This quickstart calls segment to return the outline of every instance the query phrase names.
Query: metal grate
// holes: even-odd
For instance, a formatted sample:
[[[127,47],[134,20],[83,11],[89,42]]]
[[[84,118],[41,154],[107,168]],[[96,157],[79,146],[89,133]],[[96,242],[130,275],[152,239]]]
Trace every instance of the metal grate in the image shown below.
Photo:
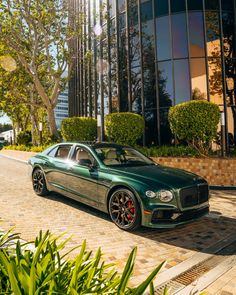
[[[158,287],[159,288],[155,290],[155,295],[163,295],[165,288],[167,288],[169,292],[169,294],[172,294],[180,290],[185,286],[181,284],[176,282],[170,281],[166,284],[163,284]]]
[[[209,190],[208,185],[198,185],[193,187],[185,188],[180,190],[180,196],[181,204],[183,208],[186,208],[198,205],[208,201],[209,195]]]

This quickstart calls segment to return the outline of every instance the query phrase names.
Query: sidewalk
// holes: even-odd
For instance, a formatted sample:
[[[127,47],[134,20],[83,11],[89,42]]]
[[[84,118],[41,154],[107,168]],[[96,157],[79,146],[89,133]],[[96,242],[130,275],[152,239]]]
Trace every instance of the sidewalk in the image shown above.
[[[212,284],[207,288],[208,293],[206,294],[211,295],[235,295],[236,293],[236,266],[229,271],[218,279]]]
[[[27,162],[29,158],[30,158],[37,154],[34,152],[17,151],[15,150],[0,150],[0,155],[6,156],[6,157],[22,161],[26,161]]]
[[[207,287],[208,295],[236,295],[236,266],[229,271],[223,275],[213,283]],[[217,198],[218,202],[214,202],[214,211],[220,211],[220,208],[223,208],[227,206],[227,210],[224,211],[228,213],[223,216],[226,216],[235,219],[235,212],[233,208],[234,202],[235,199],[235,206],[236,204],[236,191],[229,192],[231,191],[212,191],[213,194],[219,197]],[[29,158],[35,155],[37,153],[30,152],[26,152],[7,150],[1,150],[0,155],[7,157],[11,159],[15,159],[15,160],[27,162]],[[223,198],[221,203],[218,198]],[[180,294],[183,295],[190,295],[188,294]],[[0,159],[0,166],[1,164],[1,157]],[[221,225],[224,227],[224,224]],[[235,233],[236,236],[236,230]],[[229,199],[230,196],[230,201]],[[204,237],[203,238],[204,241]]]

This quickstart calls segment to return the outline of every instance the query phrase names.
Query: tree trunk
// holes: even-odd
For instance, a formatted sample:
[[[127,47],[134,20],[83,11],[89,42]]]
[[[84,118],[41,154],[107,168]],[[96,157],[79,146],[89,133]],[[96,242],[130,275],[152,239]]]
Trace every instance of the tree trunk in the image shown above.
[[[31,113],[31,127],[32,141],[32,145],[34,146],[38,145],[37,138],[37,125],[36,118],[34,114],[35,113]]]
[[[59,138],[59,134],[57,130],[55,118],[54,109],[51,107],[47,107],[47,115],[49,126],[50,132],[52,136],[58,139]]]

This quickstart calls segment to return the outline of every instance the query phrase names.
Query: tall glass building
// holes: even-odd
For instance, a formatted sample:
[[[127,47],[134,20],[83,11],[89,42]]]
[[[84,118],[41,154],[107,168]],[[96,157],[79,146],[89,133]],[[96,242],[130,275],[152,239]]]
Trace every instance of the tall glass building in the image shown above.
[[[204,99],[219,104],[221,111],[225,111],[226,129],[226,134],[230,134],[228,138],[236,140],[236,89],[235,85],[236,71],[235,46],[236,12],[236,0],[71,0],[71,4],[78,13],[78,22],[84,38],[74,41],[73,45],[76,51],[76,69],[69,86],[69,116],[91,116],[95,117],[100,114],[103,122],[105,115],[111,112],[122,112],[131,111],[142,115],[145,119],[145,135],[143,139],[144,144],[168,144],[173,140],[168,123],[168,111],[171,106],[194,99]]]

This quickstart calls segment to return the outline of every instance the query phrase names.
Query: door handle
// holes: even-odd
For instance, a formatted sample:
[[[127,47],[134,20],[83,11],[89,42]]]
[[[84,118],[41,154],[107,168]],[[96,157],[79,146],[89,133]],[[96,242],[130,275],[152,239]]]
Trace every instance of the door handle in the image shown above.
[[[69,167],[68,166],[67,171],[73,171],[73,167]]]

